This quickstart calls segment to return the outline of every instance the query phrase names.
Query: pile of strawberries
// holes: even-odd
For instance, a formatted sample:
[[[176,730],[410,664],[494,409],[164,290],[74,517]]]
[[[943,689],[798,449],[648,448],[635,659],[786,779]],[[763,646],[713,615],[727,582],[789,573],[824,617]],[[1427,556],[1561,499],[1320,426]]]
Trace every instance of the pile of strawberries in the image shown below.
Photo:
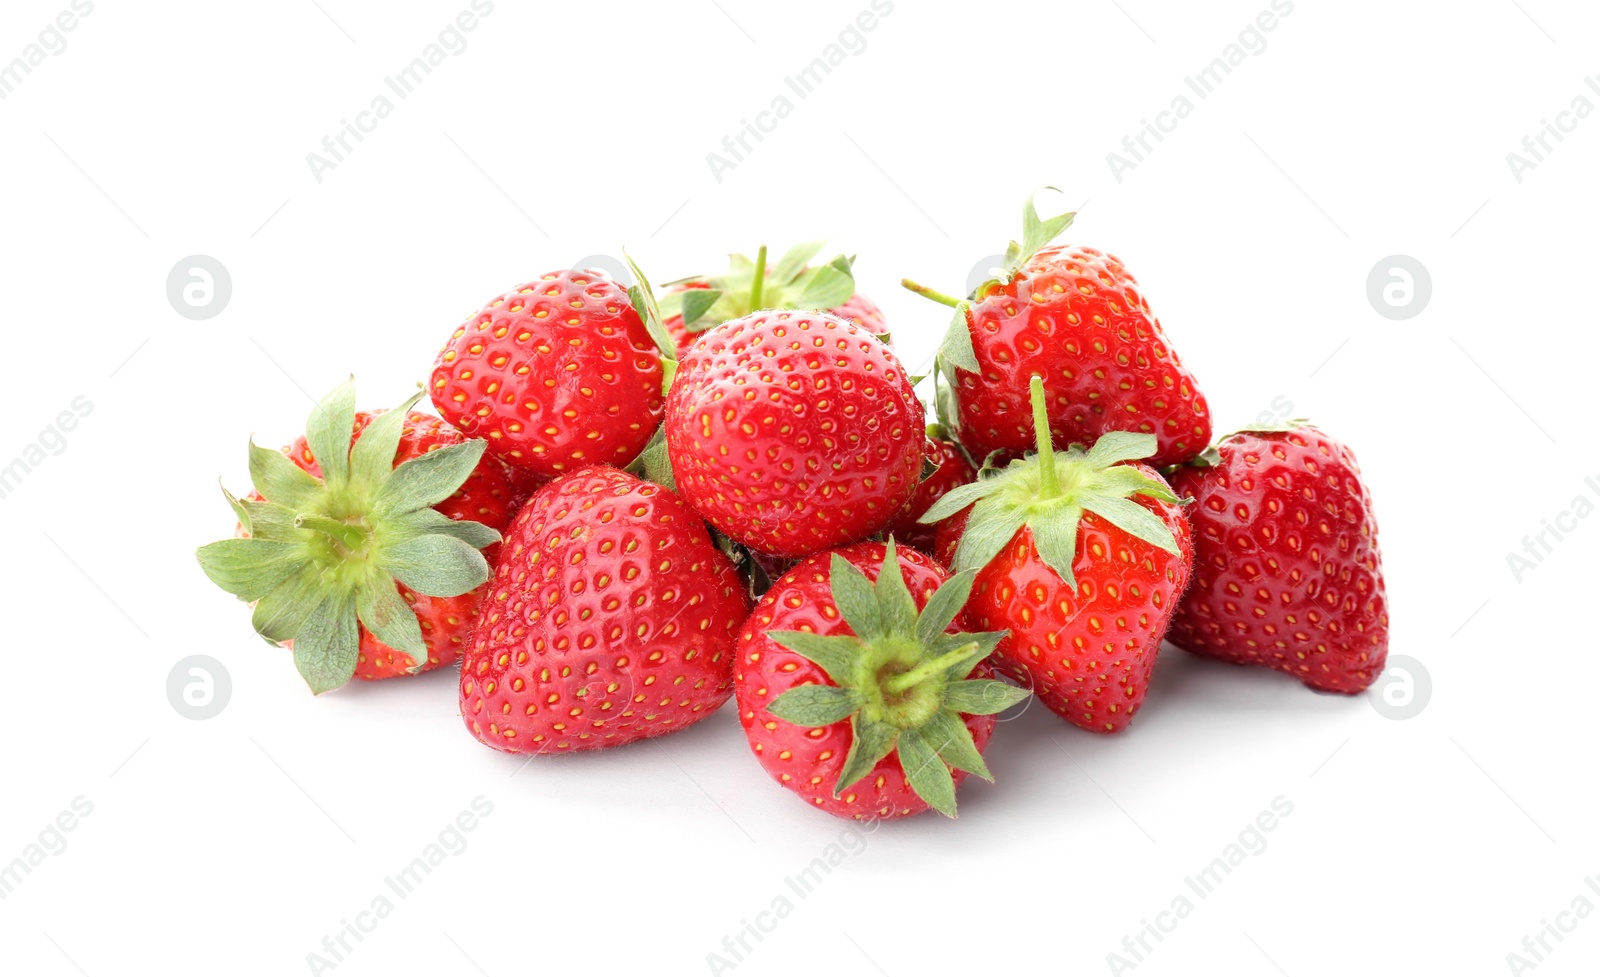
[[[495,298],[448,335],[425,390],[443,419],[411,409],[358,413],[351,382],[316,406],[302,438],[281,451],[249,446],[253,493],[229,498],[239,528],[197,554],[211,580],[253,606],[256,632],[287,648],[313,692],[460,664],[459,711],[474,738],[505,753],[563,753],[619,746],[708,719],[732,696],[753,753],[772,778],[823,811],[854,818],[896,818],[933,808],[954,816],[956,789],[967,774],[990,778],[983,758],[1000,712],[1033,695],[1065,721],[1097,734],[1120,732],[1141,709],[1163,638],[1196,654],[1285,671],[1316,690],[1357,694],[1382,673],[1387,649],[1387,607],[1371,500],[1349,448],[1306,422],[1240,431],[1215,443],[1206,401],[1121,261],[1094,249],[1051,245],[1074,215],[1041,219],[1030,198],[1003,267],[963,300],[905,283],[956,311],[930,376],[910,377],[896,355],[880,310],[856,292],[850,258],[814,263],[820,244],[798,246],[774,263],[736,256],[726,273],[676,282],[658,299],[637,266],[629,289],[598,270],[552,271]],[[928,388],[938,423],[931,426],[917,388]]]

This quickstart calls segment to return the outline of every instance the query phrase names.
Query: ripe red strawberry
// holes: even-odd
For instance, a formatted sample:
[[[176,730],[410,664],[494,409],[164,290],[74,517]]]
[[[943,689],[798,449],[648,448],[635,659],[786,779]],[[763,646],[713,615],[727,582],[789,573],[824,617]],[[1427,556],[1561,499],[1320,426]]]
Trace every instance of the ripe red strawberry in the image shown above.
[[[510,527],[469,649],[463,659],[459,706],[472,735],[495,749],[515,753],[567,752],[615,746],[679,730],[712,714],[731,694],[735,634],[750,605],[730,559],[717,549],[700,519],[672,491],[607,466],[584,468],[547,484],[532,497]]]
[[[993,680],[984,661],[1002,635],[964,633],[960,610],[972,586],[972,573],[950,577],[927,556],[892,544],[864,543],[809,558],[780,579],[760,602],[739,634],[736,685],[740,719],[756,757],[772,777],[818,808],[840,817],[892,819],[934,808],[954,818],[956,789],[968,772],[992,780],[982,758],[996,721],[993,715],[1026,697],[1026,692]]]
[[[1243,664],[1261,665],[1289,673],[1314,689],[1353,694],[1364,690],[1383,672],[1388,646],[1388,608],[1371,497],[1350,448],[1311,425],[1293,421],[1285,428],[1248,430],[1231,435],[1170,478],[1175,489],[1196,499],[1190,510],[1196,533],[1195,578],[1176,615],[1168,639],[1197,654]]]
[[[821,266],[807,265],[822,249],[822,242],[809,242],[794,247],[769,268],[766,263],[766,247],[760,248],[755,262],[741,254],[730,255],[730,267],[720,275],[695,277],[671,284],[661,303],[664,323],[680,353],[685,352],[699,334],[724,321],[763,309],[786,310],[825,310],[865,328],[875,336],[888,334],[882,311],[867,298],[856,294],[850,259],[842,255]]]
[[[664,435],[679,493],[725,535],[760,552],[796,558],[865,538],[886,527],[915,491],[921,474],[925,438],[922,408],[895,354],[866,330],[826,313],[763,311],[723,323],[707,333],[682,357],[668,400]]]
[[[969,301],[959,301],[906,281],[910,289],[958,308],[939,358],[954,395],[954,408],[944,420],[976,459],[998,450],[1023,452],[1034,444],[1033,422],[1026,394],[1032,375],[1044,378],[1051,434],[1059,443],[1089,443],[1110,430],[1154,434],[1158,447],[1148,463],[1159,467],[1188,461],[1208,445],[1212,426],[1205,398],[1167,340],[1140,288],[1118,259],[1088,247],[1044,247],[1071,223],[1072,213],[1041,221],[1030,198],[1024,209],[1024,241],[1011,243],[1001,278],[982,283]]]
[[[664,403],[661,352],[623,288],[601,271],[560,271],[547,274],[496,298],[456,330],[440,352],[431,376],[431,397],[442,415],[470,436],[486,438],[492,451],[513,467],[546,479],[593,463],[627,464],[644,447],[660,420]]]
[[[1086,730],[1110,733],[1126,727],[1143,702],[1161,641],[1188,580],[1193,552],[1191,533],[1177,498],[1151,467],[1128,463],[1155,450],[1153,435],[1111,431],[1086,451],[1077,446],[1059,455],[1043,437],[1037,453],[949,493],[923,516],[925,523],[956,516],[940,529],[941,549],[959,534],[951,569],[978,571],[966,614],[975,627],[1011,630],[993,659],[996,669],[1032,689],[1051,710]],[[1045,396],[1039,377],[1031,382],[1034,411],[1043,413]]]
[[[343,685],[352,676],[376,680],[453,664],[472,625],[489,566],[481,549],[494,546],[509,519],[510,488],[503,465],[484,454],[484,442],[468,439],[439,419],[410,411],[420,392],[396,412],[355,413],[353,383],[345,383],[315,408],[303,436],[282,453],[250,445],[250,468],[256,491],[243,500],[227,496],[240,522],[240,536],[201,547],[198,556],[205,573],[222,588],[255,606],[254,627],[268,642],[292,648],[298,669],[316,694]]]
[[[886,530],[897,541],[926,553],[934,553],[936,542],[936,526],[920,523],[920,518],[931,506],[951,490],[976,479],[976,471],[960,447],[952,441],[933,436],[943,431],[936,427],[931,429],[925,445],[925,469],[931,462],[932,470],[920,482],[914,494]]]

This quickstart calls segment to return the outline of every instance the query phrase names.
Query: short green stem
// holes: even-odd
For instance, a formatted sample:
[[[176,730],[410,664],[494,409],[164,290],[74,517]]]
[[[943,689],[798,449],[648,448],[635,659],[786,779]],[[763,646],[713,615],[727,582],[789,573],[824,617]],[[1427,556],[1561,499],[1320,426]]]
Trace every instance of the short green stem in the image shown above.
[[[1053,452],[1052,436],[1050,430],[1045,392],[1041,375],[1035,374],[1030,381],[1030,395],[1040,470],[1039,499],[1057,498],[1060,492]]]
[[[753,282],[750,295],[751,311],[760,310],[766,275],[767,253],[767,245],[762,245],[758,250],[755,265]]]
[[[369,534],[360,527],[324,516],[312,514],[301,514],[295,518],[295,527],[317,532],[329,537],[351,549],[358,549],[366,544]]]
[[[909,279],[902,279],[901,285],[910,291],[939,303],[953,308],[958,306],[961,300],[928,287]]]
[[[882,687],[888,694],[899,694],[913,687],[931,676],[948,669],[971,655],[979,646],[976,641],[962,646],[936,659],[924,663],[908,671],[887,679]]]

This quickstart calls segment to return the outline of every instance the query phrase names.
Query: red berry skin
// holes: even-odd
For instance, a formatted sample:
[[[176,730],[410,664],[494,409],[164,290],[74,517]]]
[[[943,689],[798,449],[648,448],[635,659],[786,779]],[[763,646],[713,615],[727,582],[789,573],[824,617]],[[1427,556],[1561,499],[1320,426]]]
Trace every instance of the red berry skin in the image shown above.
[[[1142,496],[1129,499],[1160,517],[1178,543],[1180,554],[1174,555],[1140,539],[1087,511],[1080,523],[1073,571],[1077,584],[1076,593],[1040,558],[1031,530],[1023,527],[994,559],[978,571],[965,612],[975,630],[1011,629],[991,659],[996,671],[1033,690],[1047,707],[1074,725],[1093,732],[1114,733],[1127,726],[1144,701],[1160,645],[1190,577],[1194,548],[1190,524],[1179,506]],[[939,528],[939,550],[953,554],[971,508],[954,515]],[[1134,464],[1144,475],[1159,478],[1152,468]]]
[[[997,450],[1024,452],[1036,445],[1028,391],[1033,374],[1043,377],[1053,440],[1059,444],[1091,444],[1107,431],[1120,430],[1154,434],[1158,441],[1157,453],[1147,461],[1156,468],[1188,461],[1209,445],[1212,427],[1206,400],[1170,345],[1136,282],[1118,259],[1091,248],[1058,246],[1041,249],[1009,284],[998,287],[972,305],[967,318],[981,375],[957,368],[957,437],[977,459]]]
[[[1265,666],[1294,675],[1312,689],[1349,694],[1361,693],[1383,672],[1388,648],[1388,607],[1371,496],[1350,448],[1315,428],[1301,425],[1288,432],[1240,432],[1218,443],[1219,463],[1209,468],[1184,467],[1172,475],[1173,490],[1196,499],[1189,512],[1197,534],[1194,580],[1175,617],[1169,640],[1196,654],[1242,664]]]
[[[884,314],[879,307],[864,296],[857,294],[842,304],[828,311],[832,314],[865,328],[869,333],[879,336],[889,334]],[[666,319],[663,324],[671,335],[680,354],[688,350],[701,333],[688,331],[680,313]],[[667,291],[671,292],[710,288],[709,282],[691,281],[674,286]],[[889,345],[893,348],[892,340]]]
[[[929,508],[952,489],[971,482],[976,478],[976,471],[954,442],[928,437],[925,446],[926,455],[935,465],[934,471],[920,482],[915,493],[888,527],[887,532],[897,540],[925,553],[935,553],[937,525],[923,525],[917,521]],[[941,560],[947,567],[949,562]]]
[[[487,746],[510,753],[559,753],[611,747],[677,731],[710,715],[731,696],[734,646],[737,629],[750,608],[743,584],[731,562],[713,543],[702,521],[671,491],[608,466],[580,469],[542,487],[517,515],[506,536],[461,673],[460,708],[469,731]]]
[[[768,630],[808,630],[824,636],[854,634],[833,603],[830,579],[831,553],[812,555],[779,580],[761,600],[739,633],[735,679],[739,718],[759,762],[776,781],[817,808],[842,818],[885,820],[919,814],[929,806],[908,786],[896,751],[881,760],[868,775],[835,798],[832,792],[854,739],[849,720],[813,730],[789,723],[771,714],[765,707],[785,692],[801,684],[833,684],[821,667],[769,640]],[[947,576],[943,568],[925,554],[897,545],[898,564],[919,610]],[[861,543],[834,551],[875,581],[881,569],[887,547],[880,543]],[[962,715],[980,753],[986,749],[998,717]],[[989,678],[992,670],[981,663],[970,678]],[[959,614],[949,630],[969,630]],[[953,769],[958,788],[967,774]]]
[[[826,313],[763,311],[729,321],[703,333],[682,359],[668,400],[664,434],[679,491],[701,515],[728,536],[761,553],[797,558],[863,539],[883,529],[914,494],[920,477],[925,439],[923,410],[896,355],[866,330]]]
[[[470,637],[485,587],[451,598],[434,597],[413,592],[400,583],[397,590],[418,616],[429,659],[420,670],[429,671],[457,662]],[[503,533],[512,518],[514,495],[505,466],[487,452],[459,490],[434,508],[451,519],[476,521]],[[398,465],[439,448],[470,440],[438,416],[412,411],[407,414],[394,464]],[[410,655],[386,646],[360,626],[356,678],[374,680],[409,675],[414,663]],[[296,466],[321,479],[322,472],[303,435],[282,450]],[[352,443],[376,416],[384,411],[356,413]],[[496,557],[496,546],[483,551],[492,565]]]
[[[560,271],[547,274],[494,299],[455,331],[438,355],[430,380],[430,395],[441,414],[470,436],[486,439],[490,450],[513,467],[545,479],[592,464],[627,464],[645,446],[660,420],[664,401],[660,355],[624,289],[601,271]]]

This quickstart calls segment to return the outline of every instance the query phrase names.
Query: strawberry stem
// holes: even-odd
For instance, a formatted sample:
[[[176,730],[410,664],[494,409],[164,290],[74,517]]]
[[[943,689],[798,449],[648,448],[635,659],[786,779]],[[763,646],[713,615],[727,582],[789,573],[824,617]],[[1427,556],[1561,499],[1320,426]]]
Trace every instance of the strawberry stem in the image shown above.
[[[750,303],[752,311],[760,310],[766,275],[767,253],[767,245],[762,245],[758,250],[755,264],[753,281],[750,294]]]
[[[1045,394],[1041,375],[1034,374],[1030,381],[1030,397],[1034,422],[1040,474],[1039,499],[1048,499],[1058,497],[1060,491],[1053,454],[1053,446],[1047,411]]]
[[[363,528],[328,517],[314,514],[302,514],[297,516],[294,522],[295,527],[320,533],[353,550],[362,547],[367,541],[368,534]]]
[[[928,678],[952,667],[972,655],[979,647],[975,641],[957,648],[937,658],[922,664],[908,671],[889,678],[883,683],[883,689],[890,694],[899,694],[917,685]]]
[[[939,303],[953,308],[959,305],[961,300],[940,292],[909,279],[902,279],[901,285],[910,291]]]

